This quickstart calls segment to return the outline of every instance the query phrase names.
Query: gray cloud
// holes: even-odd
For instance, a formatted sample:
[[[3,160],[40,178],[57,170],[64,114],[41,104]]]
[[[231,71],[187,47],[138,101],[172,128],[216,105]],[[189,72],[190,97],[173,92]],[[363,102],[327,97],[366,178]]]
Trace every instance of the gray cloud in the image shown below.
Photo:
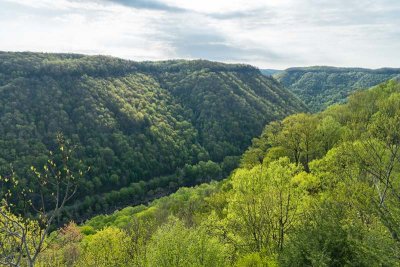
[[[107,2],[117,3],[118,4],[138,9],[143,9],[160,11],[175,12],[186,12],[186,10],[182,8],[177,7],[168,5],[160,1],[152,0],[104,0]]]
[[[270,16],[274,14],[272,11],[265,8],[258,8],[260,9],[255,9],[236,11],[232,12],[212,13],[202,13],[205,15],[211,18],[224,20],[229,19],[249,19],[259,17],[265,17]]]
[[[397,66],[400,53],[400,4],[398,0],[306,0],[266,1],[260,0],[236,2],[209,0],[191,0],[187,2],[168,0],[66,0],[59,1],[49,0],[24,1],[19,0],[0,0],[0,50],[25,50],[58,52],[84,52],[108,54],[138,60],[150,60],[176,58],[201,58],[229,62],[240,62],[254,64],[262,67],[283,68],[295,65],[355,65],[367,67]]]
[[[284,59],[283,56],[272,52],[265,49],[247,48],[243,48],[237,47],[226,43],[204,42],[206,41],[198,42],[194,42],[193,39],[188,39],[183,42],[178,42],[174,43],[177,54],[187,57],[194,58],[200,58],[213,60],[220,61],[237,61],[246,62],[252,59],[262,60],[266,62],[271,62]]]
[[[307,2],[305,10],[309,12],[310,16],[308,18],[309,22],[322,26],[334,26],[338,25],[342,26],[347,25],[351,26],[360,25],[370,25],[391,22],[389,23],[399,22],[400,18],[399,14],[400,10],[400,2],[396,0],[381,0],[377,5],[377,1],[367,0],[362,1],[358,0],[337,0],[333,1],[323,0],[307,0]],[[296,17],[297,21],[301,18]],[[304,9],[303,11],[300,13],[304,13]]]
[[[220,32],[204,24],[186,23],[185,27],[176,25],[182,25],[182,21],[178,19],[174,19],[168,23],[164,23],[159,30],[161,32],[166,32],[171,34],[158,36],[172,47],[173,47],[176,55],[179,57],[188,58],[199,58],[220,61],[225,61],[248,62],[255,59],[267,62],[284,61],[290,57],[288,56],[279,54],[265,47],[264,48],[248,47],[241,47],[233,44]],[[194,22],[201,19],[194,18]]]

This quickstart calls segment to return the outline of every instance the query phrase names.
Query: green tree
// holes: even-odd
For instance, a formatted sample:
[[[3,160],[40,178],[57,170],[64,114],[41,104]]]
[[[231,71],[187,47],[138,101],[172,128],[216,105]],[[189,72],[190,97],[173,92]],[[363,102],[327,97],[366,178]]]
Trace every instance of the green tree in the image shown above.
[[[1,235],[2,237],[1,244],[6,243],[13,244],[10,248],[6,245],[6,250],[0,252],[0,261],[7,265],[18,266],[23,263],[29,266],[34,266],[40,253],[42,252],[45,246],[45,241],[57,220],[65,208],[66,203],[73,197],[77,189],[78,180],[84,174],[81,170],[76,173],[70,169],[69,164],[72,150],[66,142],[61,134],[58,134],[57,140],[61,157],[59,166],[53,159],[49,159],[43,167],[42,173],[34,167],[31,168],[35,175],[35,181],[38,185],[39,191],[35,192],[30,188],[24,188],[13,195],[12,190],[18,188],[19,180],[15,176],[7,177],[0,177],[3,187],[10,188],[1,196],[2,200],[0,208]],[[23,203],[22,207],[16,206],[12,203],[14,199],[18,199],[19,203]],[[18,213],[14,214],[13,211]]]
[[[170,267],[189,266],[225,266],[226,258],[226,253],[223,245],[214,237],[209,236],[203,228],[195,229],[186,228],[181,221],[174,219],[170,219],[170,222],[160,227],[154,235],[152,241],[149,245],[148,262],[150,266]]]
[[[123,231],[119,229],[110,227],[100,231],[93,235],[86,236],[81,243],[81,253],[77,266],[108,267],[117,266],[121,267],[130,265],[131,259],[129,252],[130,240],[127,234]]]
[[[299,215],[299,209],[298,207],[302,197],[302,192],[294,182],[295,175],[300,171],[299,167],[292,163],[290,163],[288,158],[283,158],[267,164],[267,166],[262,165],[258,165],[250,170],[242,169],[237,170],[232,178],[232,196],[229,201],[229,213],[227,219],[233,234],[238,237],[237,242],[241,246],[245,246],[249,252],[266,252],[269,254],[277,253],[283,249],[287,233]]]

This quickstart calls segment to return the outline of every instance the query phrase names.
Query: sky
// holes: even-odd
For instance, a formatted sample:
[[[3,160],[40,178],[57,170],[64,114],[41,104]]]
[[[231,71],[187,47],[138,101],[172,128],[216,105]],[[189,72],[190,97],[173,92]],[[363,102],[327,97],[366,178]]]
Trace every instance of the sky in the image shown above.
[[[262,68],[282,69],[295,66],[329,65],[333,66],[377,68],[384,67],[400,67],[400,0],[223,0],[0,0],[0,51],[64,52],[109,55],[137,61],[175,59],[204,59],[232,63],[246,63]]]

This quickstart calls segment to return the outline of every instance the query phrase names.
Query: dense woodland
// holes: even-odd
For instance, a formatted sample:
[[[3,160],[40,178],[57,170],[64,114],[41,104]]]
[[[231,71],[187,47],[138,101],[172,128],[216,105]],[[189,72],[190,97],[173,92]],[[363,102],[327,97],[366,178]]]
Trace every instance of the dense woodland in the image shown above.
[[[80,226],[72,222],[53,232],[45,239],[46,247],[39,255],[36,262],[38,266],[399,266],[400,247],[400,180],[400,83],[393,80],[367,90],[357,92],[350,96],[346,104],[332,106],[325,111],[315,114],[299,113],[268,124],[258,139],[253,139],[252,145],[242,156],[240,166],[223,181],[207,183],[191,188],[182,188],[172,195],[155,200],[151,204],[128,207],[109,215],[96,216]],[[32,222],[26,239],[34,240],[38,225]],[[9,248],[10,253],[18,253]]]
[[[304,104],[272,78],[262,75],[258,69],[244,65],[229,65],[205,61],[132,62],[109,57],[34,53],[0,53],[0,184],[1,194],[0,217],[0,266],[143,266],[156,267],[183,266],[400,266],[400,83],[394,79],[367,90],[356,90],[345,103],[333,105],[318,113],[308,113]]]
[[[290,68],[282,72],[273,73],[275,78],[280,82],[288,89],[300,98],[309,108],[312,112],[320,111],[335,103],[343,103],[352,92],[362,89],[369,88],[396,77],[400,77],[400,69],[387,68],[377,69],[376,70],[359,68],[346,68],[324,67],[305,67],[303,68]]]
[[[2,177],[18,176],[19,184],[13,189],[6,184],[2,185],[2,191],[20,192],[24,188],[33,189],[33,199],[38,199],[37,193],[39,189],[31,165],[41,171],[49,158],[60,164],[61,157],[57,147],[56,135],[62,132],[66,143],[71,144],[71,157],[69,164],[72,171],[85,171],[84,177],[78,181],[77,192],[64,210],[64,219],[83,220],[97,213],[111,212],[126,205],[142,203],[174,191],[181,186],[187,186],[224,178],[237,166],[239,157],[250,143],[252,138],[260,133],[266,123],[306,109],[300,101],[273,79],[262,75],[258,69],[245,65],[230,65],[200,60],[192,61],[136,62],[101,56],[88,56],[68,54],[10,53],[0,52],[0,173]],[[24,199],[9,199],[20,208],[25,205]]]

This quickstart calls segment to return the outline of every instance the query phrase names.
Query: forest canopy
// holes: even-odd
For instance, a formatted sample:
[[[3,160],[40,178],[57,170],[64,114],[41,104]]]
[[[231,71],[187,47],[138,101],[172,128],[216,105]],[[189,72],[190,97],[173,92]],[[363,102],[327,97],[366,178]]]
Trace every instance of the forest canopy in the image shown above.
[[[63,266],[327,266],[398,266],[398,256],[400,252],[400,207],[398,199],[400,194],[400,138],[398,130],[400,126],[400,84],[395,81],[390,81],[368,90],[357,92],[350,97],[347,104],[333,106],[322,112],[315,114],[299,113],[268,124],[263,132],[243,155],[240,166],[226,180],[204,184],[190,188],[182,188],[172,195],[158,199],[147,205],[128,207],[109,215],[96,216],[80,226],[72,223],[52,233],[48,249],[40,255],[38,262],[53,262]]]
[[[308,107],[313,112],[321,111],[333,104],[345,102],[348,96],[354,91],[369,88],[396,77],[400,77],[400,69],[392,68],[371,69],[355,68],[340,68],[332,67],[316,66],[314,67],[290,68],[273,75],[278,81],[302,100]]]
[[[109,212],[124,205],[142,203],[174,191],[180,186],[188,186],[224,177],[237,165],[238,158],[250,143],[252,138],[260,133],[266,123],[306,109],[302,103],[273,79],[262,75],[258,69],[247,65],[218,63],[202,60],[187,61],[183,60],[152,62],[136,62],[103,56],[88,56],[71,54],[15,53],[0,52],[0,148],[0,175],[7,178],[12,174],[20,177],[16,192],[26,187],[38,192],[31,169],[31,165],[40,170],[45,165],[51,151],[57,151],[56,137],[60,132],[75,149],[70,161],[72,170],[89,170],[79,182],[78,190],[71,205],[65,211],[65,218],[83,219],[100,212]],[[59,155],[53,155],[56,162]]]

